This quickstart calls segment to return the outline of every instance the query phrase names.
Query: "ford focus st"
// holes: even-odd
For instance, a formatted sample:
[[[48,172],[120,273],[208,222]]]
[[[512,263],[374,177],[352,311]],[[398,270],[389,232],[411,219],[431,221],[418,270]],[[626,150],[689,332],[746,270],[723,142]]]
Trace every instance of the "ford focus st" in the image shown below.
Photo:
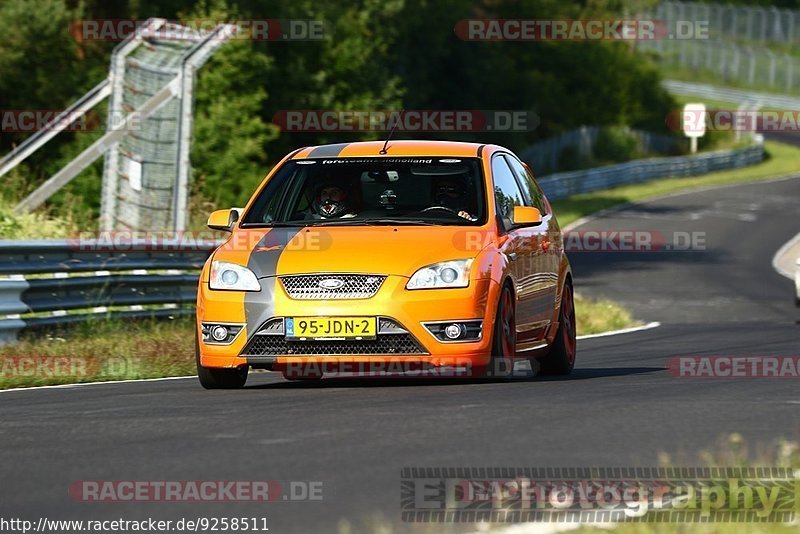
[[[508,150],[496,145],[430,141],[394,141],[328,145],[301,149],[285,157],[266,178],[243,209],[217,210],[209,216],[209,228],[231,232],[229,238],[214,251],[202,270],[198,290],[196,359],[200,383],[207,388],[242,388],[251,368],[282,372],[287,378],[312,379],[340,373],[391,374],[427,373],[441,376],[504,377],[513,372],[515,362],[527,360],[541,373],[568,374],[574,366],[576,349],[572,278],[555,215],[528,167]]]

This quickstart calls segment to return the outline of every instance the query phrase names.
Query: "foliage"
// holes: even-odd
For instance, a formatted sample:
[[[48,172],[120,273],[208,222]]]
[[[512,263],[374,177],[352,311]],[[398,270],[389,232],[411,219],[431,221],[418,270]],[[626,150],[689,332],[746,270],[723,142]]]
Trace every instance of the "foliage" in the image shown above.
[[[655,66],[623,42],[468,42],[453,33],[458,20],[470,18],[609,18],[627,13],[629,6],[620,1],[564,2],[557,0],[377,0],[314,2],[310,0],[144,0],[124,2],[49,0],[3,0],[0,9],[0,109],[59,109],[67,105],[105,77],[114,42],[85,40],[68,30],[79,19],[144,19],[155,16],[179,20],[303,19],[324,21],[327,34],[323,40],[298,41],[237,39],[224,45],[198,75],[193,146],[193,213],[206,206],[242,205],[272,164],[292,149],[321,143],[375,139],[385,132],[280,133],[271,120],[281,110],[343,110],[455,109],[531,111],[538,115],[539,124],[527,132],[399,133],[398,137],[448,137],[456,140],[494,142],[517,150],[539,140],[585,124],[622,125],[664,132],[664,117],[675,105],[661,86]],[[20,169],[26,180],[11,192],[18,198],[50,176],[103,132],[61,134]],[[98,213],[102,162],[97,162],[48,203],[58,214],[73,212],[87,230]],[[0,152],[5,153],[24,136],[0,134]]]

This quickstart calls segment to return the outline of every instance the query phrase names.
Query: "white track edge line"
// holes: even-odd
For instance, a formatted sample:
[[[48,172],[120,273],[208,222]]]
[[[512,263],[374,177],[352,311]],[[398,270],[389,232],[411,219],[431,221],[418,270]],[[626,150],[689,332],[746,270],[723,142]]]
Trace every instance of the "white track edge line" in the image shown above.
[[[561,232],[571,231],[578,227],[609,214],[627,209],[638,204],[658,201],[674,197],[698,193],[713,190],[733,187],[773,183],[800,178],[800,174],[796,172],[754,181],[712,185],[686,189],[630,202],[627,202],[598,211],[580,218],[570,223],[563,228]],[[663,179],[676,178],[674,177],[669,177]]]
[[[590,339],[592,338],[605,337],[648,330],[661,326],[661,322],[654,321],[643,325],[632,327],[611,331],[585,335],[581,336],[577,336],[576,340]]]
[[[111,381],[88,382],[71,384],[63,384],[39,386],[25,387],[6,389],[0,389],[0,394],[9,392],[48,389],[61,389],[78,388],[78,387],[129,383],[162,381],[191,379],[197,379],[195,375],[190,376],[168,377],[143,379],[134,379]]]

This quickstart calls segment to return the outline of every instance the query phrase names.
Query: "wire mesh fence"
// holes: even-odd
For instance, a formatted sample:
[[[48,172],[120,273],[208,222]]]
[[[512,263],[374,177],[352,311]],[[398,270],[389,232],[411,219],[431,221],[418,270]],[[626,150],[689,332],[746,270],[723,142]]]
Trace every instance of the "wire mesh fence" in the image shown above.
[[[111,213],[113,218],[112,227],[116,229],[166,229],[172,226],[176,176],[178,161],[180,103],[178,99],[171,99],[144,121],[139,122],[117,146],[116,168],[106,170],[117,175],[108,181],[116,183],[116,208]],[[186,39],[150,39],[126,56],[122,71],[113,72],[114,76],[122,76],[122,94],[117,106],[110,112],[127,114],[141,107],[144,102],[181,74],[182,60],[196,44],[196,40]]]
[[[648,17],[664,21],[669,28],[674,28],[682,21],[708,21],[708,39],[663,39],[637,42],[638,50],[657,52],[663,65],[687,69],[693,72],[705,71],[714,75],[720,82],[777,92],[800,93],[800,58],[793,54],[793,47],[800,42],[800,11],[770,7],[753,7],[700,3],[666,1],[659,4]]]

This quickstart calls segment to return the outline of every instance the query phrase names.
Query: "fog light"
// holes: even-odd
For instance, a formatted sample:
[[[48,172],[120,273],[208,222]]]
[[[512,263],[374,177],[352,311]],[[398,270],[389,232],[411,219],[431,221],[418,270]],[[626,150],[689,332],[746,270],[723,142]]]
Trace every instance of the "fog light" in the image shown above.
[[[218,325],[212,328],[211,333],[212,338],[216,341],[221,342],[227,339],[228,335],[228,330],[225,326]]]
[[[447,337],[452,340],[457,339],[462,336],[462,327],[458,324],[454,323],[449,325],[445,328],[444,332]]]

